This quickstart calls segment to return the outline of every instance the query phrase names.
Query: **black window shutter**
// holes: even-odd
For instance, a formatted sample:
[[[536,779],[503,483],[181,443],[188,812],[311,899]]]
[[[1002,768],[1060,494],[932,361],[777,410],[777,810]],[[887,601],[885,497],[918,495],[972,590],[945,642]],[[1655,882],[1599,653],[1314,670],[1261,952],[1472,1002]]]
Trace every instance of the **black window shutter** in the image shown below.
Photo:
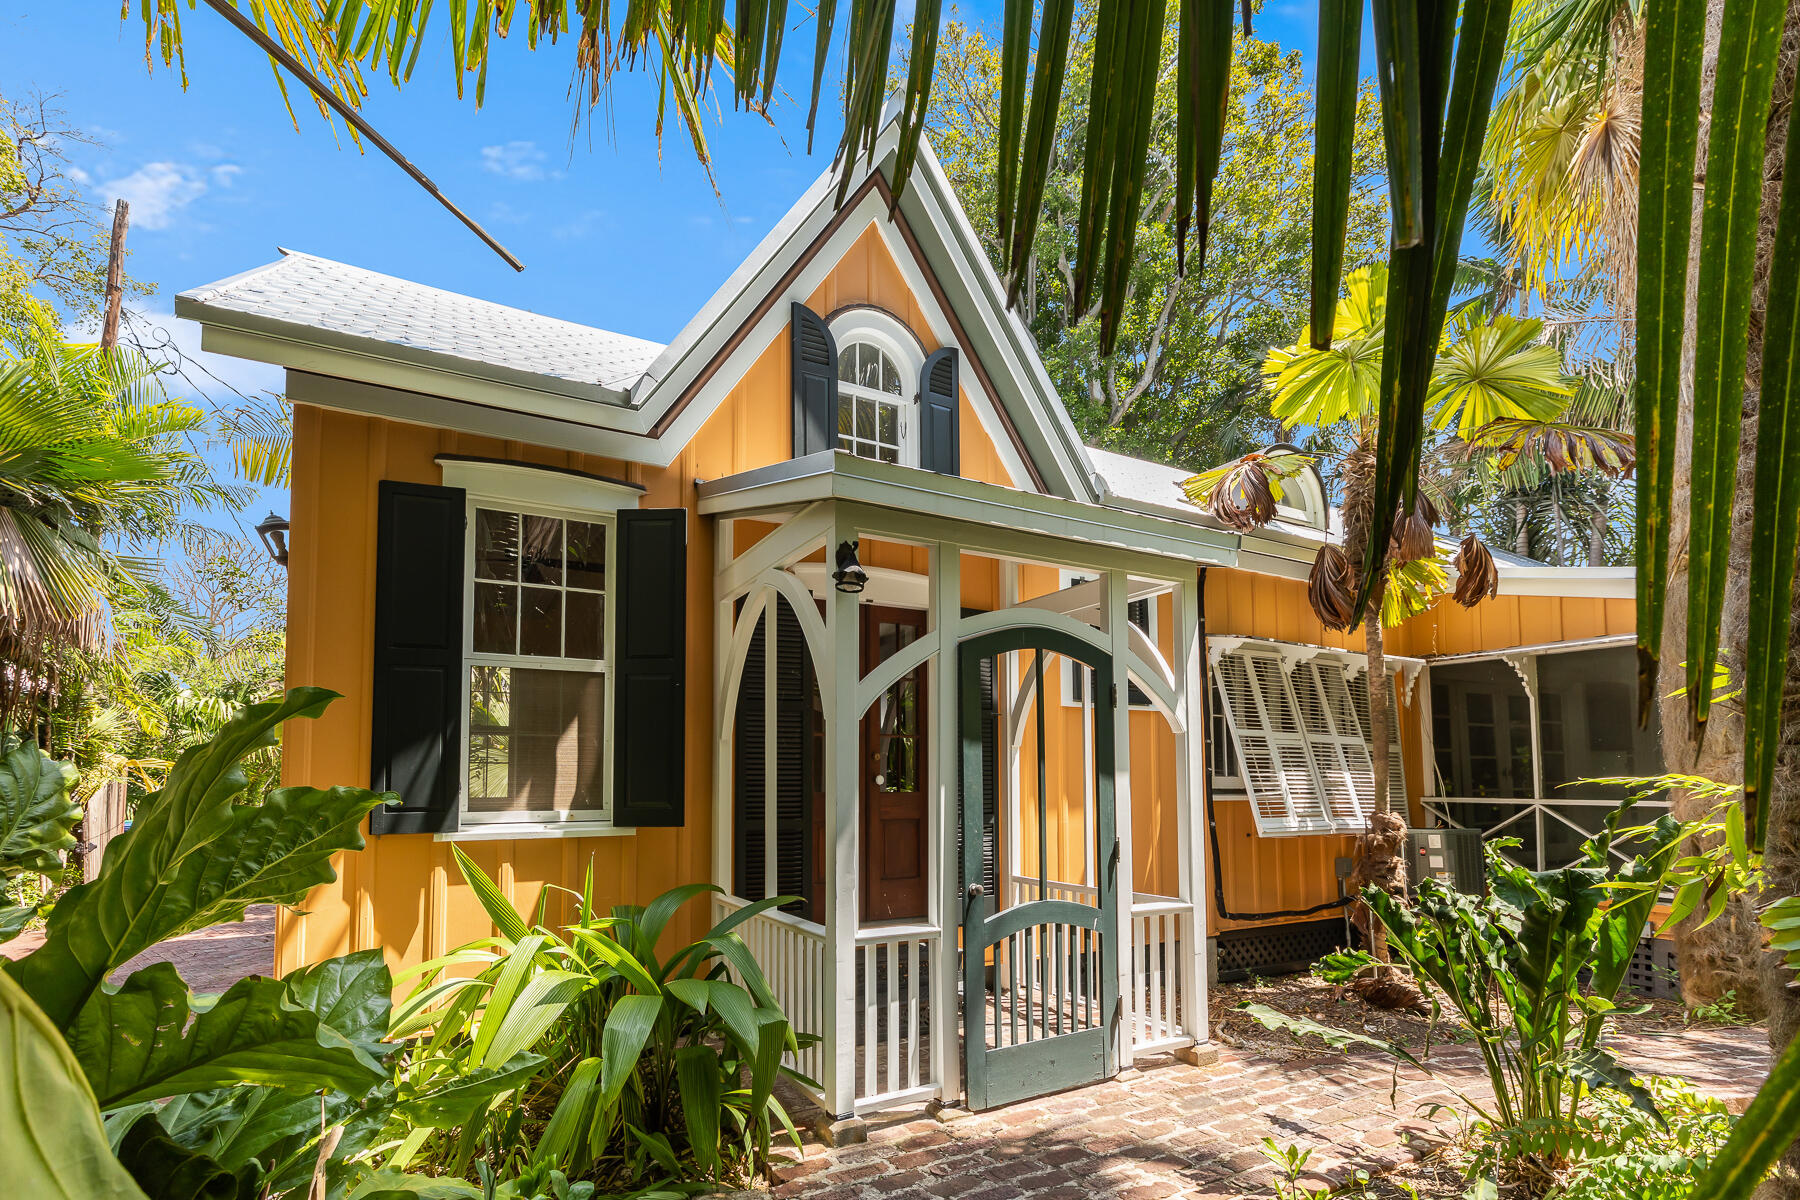
[[[958,355],[954,346],[933,352],[927,359],[921,371],[920,390],[920,467],[947,475],[960,475]]]
[[[369,827],[374,834],[445,832],[458,828],[462,682],[465,492],[459,489],[384,480],[379,483],[371,733],[371,787],[400,794],[402,806],[372,811]]]
[[[982,881],[989,897],[999,896],[999,877],[1000,743],[996,658],[989,656],[981,659],[978,666],[979,710],[979,727],[983,753],[981,792]],[[966,892],[967,881],[960,851],[957,856],[960,892]],[[962,829],[964,798],[959,779],[958,798],[958,823]],[[974,615],[978,610],[964,610],[963,616]]]
[[[778,776],[776,851],[778,876],[773,893],[806,897],[813,874],[812,852],[813,792],[808,751],[813,715],[812,695],[814,688],[802,629],[790,605],[777,598],[778,629],[776,697]],[[767,616],[763,617],[752,634],[740,683],[734,723],[734,890],[737,895],[753,899],[764,896],[765,803],[764,742],[765,655]],[[810,918],[810,905],[805,900],[786,906],[786,910]]]
[[[618,515],[617,579],[612,600],[616,607],[613,704],[614,764],[613,823],[622,826],[681,826],[685,817],[685,638],[687,555],[687,510],[673,509],[622,510]]]
[[[795,458],[832,448],[836,443],[837,403],[838,399],[837,352],[834,339],[823,319],[799,302],[793,302],[791,311],[793,406],[792,421],[792,451]]]

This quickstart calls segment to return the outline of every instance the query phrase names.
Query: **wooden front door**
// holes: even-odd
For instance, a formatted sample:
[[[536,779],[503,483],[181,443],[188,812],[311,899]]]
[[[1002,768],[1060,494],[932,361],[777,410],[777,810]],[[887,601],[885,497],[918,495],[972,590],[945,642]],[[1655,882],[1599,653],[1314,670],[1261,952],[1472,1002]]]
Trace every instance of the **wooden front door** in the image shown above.
[[[877,700],[861,721],[863,850],[861,899],[862,921],[923,920],[928,910],[926,768],[926,690],[924,669],[919,667],[899,680]],[[862,672],[867,672],[925,633],[925,612],[871,605],[862,607]]]

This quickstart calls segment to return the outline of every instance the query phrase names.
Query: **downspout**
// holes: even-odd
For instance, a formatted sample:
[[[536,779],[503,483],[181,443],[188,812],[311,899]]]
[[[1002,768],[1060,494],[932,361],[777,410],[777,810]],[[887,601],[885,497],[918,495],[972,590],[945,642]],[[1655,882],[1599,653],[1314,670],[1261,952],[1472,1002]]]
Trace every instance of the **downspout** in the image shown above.
[[[1200,786],[1204,803],[1211,856],[1214,911],[1220,919],[1250,921],[1278,918],[1310,916],[1344,907],[1349,901],[1344,896],[1305,909],[1252,912],[1235,912],[1226,906],[1222,881],[1222,862],[1211,781],[1213,764],[1211,692],[1212,688],[1205,599],[1208,567],[1200,566],[1198,570],[1199,611],[1198,631],[1199,651],[1204,670],[1200,692],[1199,718],[1206,751]]]

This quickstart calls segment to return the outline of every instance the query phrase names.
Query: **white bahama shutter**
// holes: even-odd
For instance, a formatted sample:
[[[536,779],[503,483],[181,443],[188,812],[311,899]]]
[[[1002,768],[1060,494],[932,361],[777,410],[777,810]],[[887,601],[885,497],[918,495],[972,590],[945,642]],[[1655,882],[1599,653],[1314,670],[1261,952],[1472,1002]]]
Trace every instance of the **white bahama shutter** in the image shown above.
[[[1215,671],[1259,833],[1265,837],[1330,832],[1333,825],[1311,757],[1295,699],[1278,653],[1248,645],[1219,654]]]
[[[1374,775],[1368,746],[1352,695],[1352,684],[1344,665],[1336,660],[1314,658],[1297,662],[1289,681],[1297,703],[1330,818],[1338,831],[1357,832],[1366,829],[1374,804]]]

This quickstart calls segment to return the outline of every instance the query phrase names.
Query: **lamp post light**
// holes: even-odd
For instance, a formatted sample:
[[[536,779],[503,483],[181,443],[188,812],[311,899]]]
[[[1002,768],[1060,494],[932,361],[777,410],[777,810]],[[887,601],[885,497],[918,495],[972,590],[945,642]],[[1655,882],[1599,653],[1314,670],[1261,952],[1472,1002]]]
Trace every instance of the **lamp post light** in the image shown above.
[[[287,538],[290,527],[289,520],[271,511],[265,518],[254,527],[271,558],[278,564],[285,567],[289,556]]]
[[[859,543],[855,541],[844,541],[836,548],[836,569],[832,575],[837,591],[849,594],[861,593],[865,589],[868,579],[868,574],[858,561],[857,554]]]

